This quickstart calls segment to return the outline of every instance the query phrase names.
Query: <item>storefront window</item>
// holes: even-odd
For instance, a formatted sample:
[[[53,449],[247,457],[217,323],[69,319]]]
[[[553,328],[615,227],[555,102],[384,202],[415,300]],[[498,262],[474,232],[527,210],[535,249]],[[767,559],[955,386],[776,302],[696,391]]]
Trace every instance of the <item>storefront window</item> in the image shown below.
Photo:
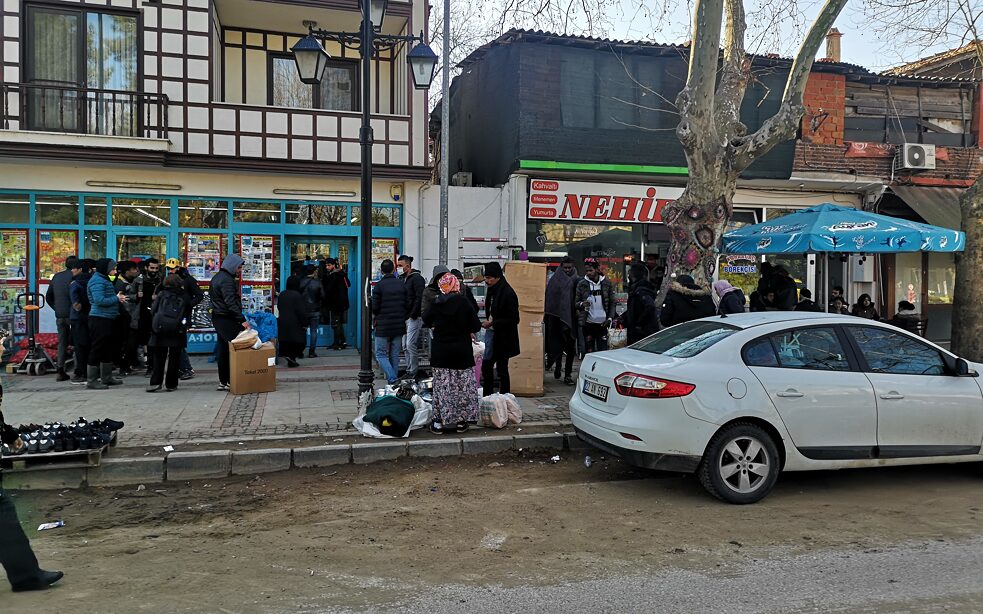
[[[28,256],[27,247],[27,230],[1,230],[0,235],[0,279],[8,280],[26,280]]]
[[[81,251],[85,258],[96,260],[105,257],[107,252],[106,245],[106,231],[96,231],[86,230],[84,233],[84,245]]]
[[[530,243],[549,253],[565,253],[573,259],[579,272],[583,274],[583,262],[590,257],[598,262],[603,273],[612,284],[618,304],[626,302],[627,293],[626,272],[632,258],[637,258],[644,238],[645,226],[641,224],[620,226],[600,224],[552,223],[542,223],[536,231],[536,226],[531,226],[530,231],[532,235]]]
[[[200,282],[210,280],[220,269],[221,261],[225,253],[224,249],[227,238],[224,234],[200,233],[180,233],[178,250],[182,261],[190,274]]]
[[[732,286],[742,289],[746,297],[750,297],[751,292],[756,290],[759,279],[759,270],[760,258],[755,255],[742,255],[728,254],[719,256],[717,273],[719,279],[728,281]],[[753,211],[735,211],[728,223],[725,232],[733,231],[748,225],[757,224],[757,214]]]
[[[28,223],[30,214],[30,197],[26,194],[0,194],[0,223]]]
[[[115,258],[118,262],[126,260],[136,259],[143,260],[153,257],[163,261],[167,254],[166,245],[167,241],[164,235],[116,234],[117,248]]]
[[[84,196],[84,222],[88,225],[106,225],[107,221],[107,198],[90,196]]]
[[[65,224],[76,225],[78,221],[79,205],[77,196],[60,196],[36,195],[36,215],[37,223],[46,224]]]
[[[945,253],[929,253],[928,276],[928,304],[951,304],[953,300],[953,293],[955,281],[955,272],[954,255]]]
[[[281,220],[281,216],[280,212],[281,208],[280,203],[248,202],[235,202],[233,205],[233,221],[238,222],[267,223],[279,224]]]
[[[180,227],[227,229],[227,201],[213,200],[181,200],[178,204],[178,223]]]
[[[372,207],[372,223],[374,227],[399,227],[400,223],[400,209],[392,207]],[[359,207],[352,207],[351,220],[352,225],[356,225],[360,224]]]
[[[138,199],[114,197],[112,203],[112,224],[123,226],[137,226],[170,227],[170,201],[162,199]]]
[[[895,290],[896,301],[905,300],[915,305],[915,310],[920,313],[924,311],[921,300],[922,292],[922,253],[900,253],[896,255]]]
[[[297,224],[340,225],[347,225],[348,207],[343,206],[312,204],[286,204],[286,223]],[[383,225],[387,226],[390,224],[374,224],[378,226]]]
[[[77,254],[77,242],[78,232],[73,230],[40,230],[37,234],[38,239],[37,256],[38,278],[42,280],[49,280],[54,274],[63,270],[67,256]]]

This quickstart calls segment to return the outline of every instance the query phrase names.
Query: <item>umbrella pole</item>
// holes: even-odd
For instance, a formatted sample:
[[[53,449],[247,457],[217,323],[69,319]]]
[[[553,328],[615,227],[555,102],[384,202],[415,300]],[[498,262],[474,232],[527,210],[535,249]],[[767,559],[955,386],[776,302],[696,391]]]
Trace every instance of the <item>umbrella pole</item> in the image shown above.
[[[824,312],[829,313],[829,300],[828,302],[829,290],[828,286],[829,280],[829,261],[828,252],[824,252],[823,282],[823,293],[821,298],[824,306]]]

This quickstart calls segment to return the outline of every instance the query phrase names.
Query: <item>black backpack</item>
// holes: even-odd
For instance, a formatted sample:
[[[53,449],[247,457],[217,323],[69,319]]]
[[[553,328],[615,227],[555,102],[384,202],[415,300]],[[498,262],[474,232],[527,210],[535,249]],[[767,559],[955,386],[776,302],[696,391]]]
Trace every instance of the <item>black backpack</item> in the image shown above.
[[[185,305],[185,301],[183,297],[177,293],[168,291],[161,294],[156,311],[153,315],[152,324],[152,331],[157,334],[179,333],[184,331]]]

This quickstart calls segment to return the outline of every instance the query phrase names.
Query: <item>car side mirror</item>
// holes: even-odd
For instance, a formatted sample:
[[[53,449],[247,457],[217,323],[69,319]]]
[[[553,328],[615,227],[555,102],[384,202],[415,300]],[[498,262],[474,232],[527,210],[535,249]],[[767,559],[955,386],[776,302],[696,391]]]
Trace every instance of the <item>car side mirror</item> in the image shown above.
[[[978,377],[978,373],[974,370],[970,368],[969,363],[965,359],[957,358],[955,365],[955,371],[957,376],[964,377]]]

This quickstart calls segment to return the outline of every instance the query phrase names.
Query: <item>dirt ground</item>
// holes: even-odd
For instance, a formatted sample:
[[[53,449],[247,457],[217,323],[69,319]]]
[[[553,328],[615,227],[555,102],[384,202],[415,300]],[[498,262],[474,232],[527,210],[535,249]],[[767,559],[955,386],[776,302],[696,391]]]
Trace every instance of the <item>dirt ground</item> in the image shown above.
[[[722,568],[774,554],[837,550],[867,551],[910,540],[950,540],[981,535],[983,471],[979,464],[783,475],[775,491],[762,503],[738,508],[711,500],[691,477],[634,470],[610,458],[585,468],[582,455],[551,463],[547,455],[522,457],[514,454],[431,461],[411,459],[368,466],[343,466],[329,470],[296,471],[241,479],[41,493],[11,493],[44,567],[67,572],[62,585],[40,594],[13,594],[0,587],[3,611],[196,612],[288,612],[372,609],[397,603],[428,587],[450,583],[476,586],[547,586],[649,570]],[[62,519],[66,527],[38,533],[38,523]]]

